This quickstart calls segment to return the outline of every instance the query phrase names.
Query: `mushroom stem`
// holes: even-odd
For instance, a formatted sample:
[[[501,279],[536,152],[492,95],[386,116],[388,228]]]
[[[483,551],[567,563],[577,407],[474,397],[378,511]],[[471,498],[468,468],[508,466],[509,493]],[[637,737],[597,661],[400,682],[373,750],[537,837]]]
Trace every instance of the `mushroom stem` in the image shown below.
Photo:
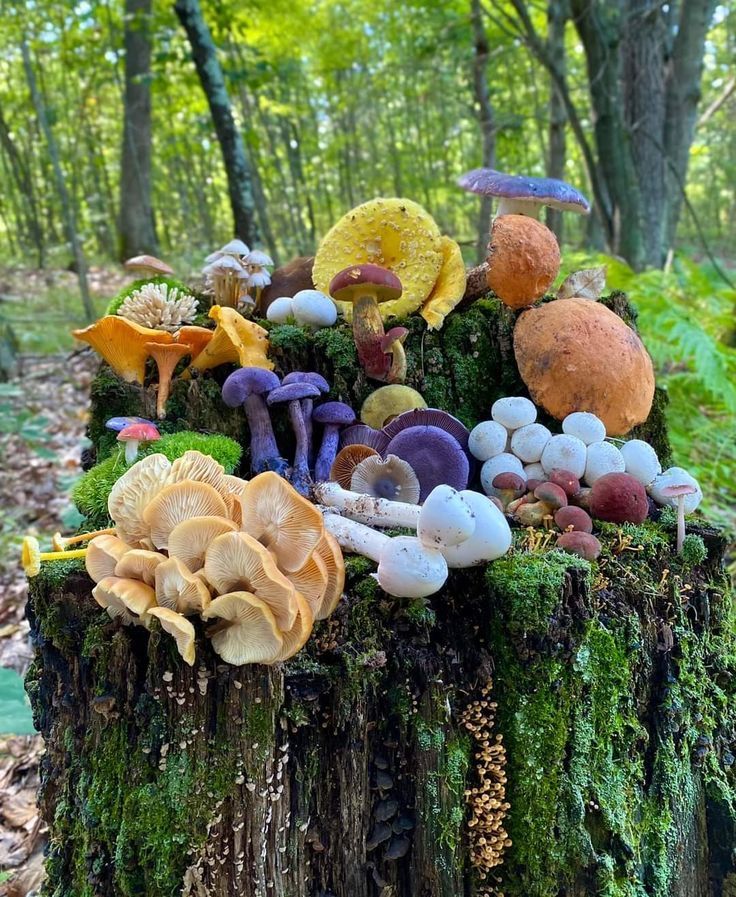
[[[388,384],[401,384],[405,382],[407,373],[407,361],[405,351],[401,341],[397,340],[391,346],[390,350],[392,357],[390,368],[387,377]]]
[[[237,308],[241,290],[241,280],[236,274],[229,270],[214,274],[213,279],[213,285],[216,302],[217,305],[233,308]]]
[[[250,432],[251,469],[255,475],[267,470],[272,470],[282,475],[286,472],[287,462],[281,457],[274,433],[267,405],[262,395],[252,393],[245,398],[243,405]]]
[[[502,197],[499,200],[496,212],[496,217],[509,214],[517,214],[538,219],[542,204],[532,202],[528,200],[520,200],[512,198]]]
[[[677,496],[677,527],[676,548],[677,554],[682,554],[686,529],[685,524],[685,495],[684,494]]]
[[[125,460],[126,464],[133,464],[137,458],[138,450],[140,442],[139,440],[128,440],[125,444]]]
[[[87,553],[87,548],[77,549],[69,551],[40,552],[37,540],[33,537],[29,536],[24,538],[22,546],[21,561],[24,571],[29,578],[36,576],[40,573],[40,564],[45,561],[68,560],[85,557]]]
[[[313,426],[312,415],[314,406],[314,402],[313,398],[309,397],[301,400],[301,406],[306,435],[308,464],[311,466],[314,460],[313,431]]]
[[[52,539],[52,544],[55,551],[63,552],[67,550],[68,546],[74,544],[85,541],[89,541],[98,536],[107,535],[116,535],[116,528],[107,528],[91,532],[79,534],[72,537],[66,538],[62,537],[61,533],[55,533]]]
[[[325,424],[321,446],[315,463],[314,472],[314,477],[316,482],[323,482],[329,479],[330,471],[335,459],[339,440],[340,424]]]
[[[390,541],[390,537],[368,526],[333,513],[326,513],[324,516],[325,530],[333,535],[342,548],[350,552],[359,554],[372,560],[376,563],[380,562],[382,553]]]
[[[392,501],[346,490],[334,482],[322,482],[315,487],[315,497],[321,503],[338,510],[352,519],[366,524],[388,527],[395,526],[416,529],[421,509],[419,505]]]
[[[382,318],[376,298],[376,293],[367,286],[365,294],[355,301],[353,315],[353,334],[360,363],[368,377],[381,381],[385,380],[389,366],[387,357],[382,347],[382,340],[385,334]]]
[[[289,415],[296,441],[295,452],[290,481],[293,486],[301,495],[308,496],[312,482],[309,470],[307,433],[301,407],[300,400],[289,401]]]
[[[223,618],[217,622],[207,627],[205,631],[205,635],[207,638],[211,638],[218,633],[223,632],[230,628],[233,624],[232,620]]]

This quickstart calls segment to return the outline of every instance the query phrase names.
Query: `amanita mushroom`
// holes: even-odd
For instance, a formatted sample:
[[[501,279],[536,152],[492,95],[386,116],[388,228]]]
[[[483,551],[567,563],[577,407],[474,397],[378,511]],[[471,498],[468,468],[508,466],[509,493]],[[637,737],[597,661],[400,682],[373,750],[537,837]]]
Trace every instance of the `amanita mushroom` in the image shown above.
[[[117,439],[120,442],[125,444],[125,460],[127,464],[132,464],[137,457],[140,444],[147,444],[160,439],[160,432],[156,426],[148,423],[136,423],[128,426],[119,431]]]
[[[322,424],[324,428],[321,445],[315,462],[314,475],[317,482],[323,481],[329,478],[330,469],[336,457],[339,438],[340,429],[354,423],[356,418],[355,413],[350,406],[342,402],[332,401],[318,406],[312,413],[312,420],[317,423]]]
[[[682,553],[685,535],[685,497],[689,495],[695,495],[698,489],[691,483],[683,482],[685,483],[666,485],[661,490],[661,495],[668,500],[673,498],[677,500],[677,531],[676,550],[678,554]]]
[[[191,354],[191,349],[188,345],[177,342],[164,344],[150,342],[145,345],[157,366],[158,378],[157,407],[157,417],[162,420],[166,415],[166,404],[171,388],[171,382],[175,368],[182,358]]]
[[[301,399],[318,397],[320,392],[317,387],[303,381],[292,383],[278,387],[269,393],[266,401],[269,406],[283,403],[288,405],[288,412],[295,438],[295,452],[289,480],[294,487],[301,495],[308,495],[311,487],[311,478],[309,470],[308,450],[309,448],[308,437],[301,405]]]
[[[256,474],[270,469],[284,476],[288,465],[286,461],[281,457],[274,433],[265,396],[280,386],[279,376],[261,367],[245,367],[237,370],[228,376],[222,388],[222,397],[225,404],[231,408],[242,406],[246,416],[250,433],[251,470]]]

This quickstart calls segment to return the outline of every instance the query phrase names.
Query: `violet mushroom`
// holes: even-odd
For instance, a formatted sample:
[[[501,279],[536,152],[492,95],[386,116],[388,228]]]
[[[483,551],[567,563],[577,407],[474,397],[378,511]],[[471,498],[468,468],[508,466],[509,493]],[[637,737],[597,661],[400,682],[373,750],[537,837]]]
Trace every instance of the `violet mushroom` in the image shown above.
[[[295,371],[285,375],[282,381],[284,386],[294,382],[305,382],[317,387],[321,394],[327,394],[330,388],[329,384],[323,376],[315,372],[305,372]],[[302,400],[301,405],[307,433],[308,449],[308,458],[311,467],[314,460],[313,433],[312,415],[314,400],[311,396]]]
[[[389,442],[386,453],[395,455],[410,464],[416,474],[420,484],[420,501],[424,501],[429,494],[437,485],[446,484],[458,490],[464,490],[468,483],[470,470],[468,457],[457,439],[438,426],[426,426],[420,425],[401,430]]]
[[[458,185],[465,190],[483,196],[495,197],[499,200],[496,215],[518,214],[538,219],[541,208],[545,206],[561,211],[570,211],[580,214],[590,214],[590,205],[587,199],[572,186],[563,181],[555,179],[514,175],[510,175],[488,168],[481,168],[470,171],[459,178]]]
[[[690,483],[686,483],[667,485],[661,489],[661,494],[665,499],[677,498],[677,527],[676,548],[677,554],[682,554],[685,535],[685,497],[689,495],[693,495],[697,493],[697,488]]]
[[[296,441],[294,459],[289,480],[294,487],[301,495],[308,496],[312,482],[309,470],[307,433],[301,405],[302,400],[308,398],[317,398],[320,394],[318,387],[306,382],[294,382],[277,388],[268,394],[267,403],[270,406],[284,403],[288,404],[289,416]]]
[[[324,426],[322,442],[314,467],[315,481],[321,482],[329,479],[330,470],[337,453],[340,429],[354,423],[356,419],[355,411],[348,405],[341,402],[334,401],[322,404],[315,409],[312,414],[312,420]]]
[[[117,417],[112,417],[105,422],[105,427],[113,431],[118,432],[131,425],[136,424],[147,424],[153,427],[157,426],[152,421],[140,417],[130,416],[121,416]]]
[[[400,279],[391,271],[374,264],[352,265],[337,273],[330,283],[330,294],[335,300],[353,303],[353,329],[354,339],[360,362],[367,376],[383,382],[387,379],[392,362],[391,356],[384,350],[383,342],[385,334],[379,303],[399,299],[403,290]]]
[[[287,462],[280,455],[274,434],[265,396],[280,386],[279,376],[266,369],[257,367],[245,367],[237,370],[228,376],[222,388],[222,397],[225,404],[232,408],[243,406],[250,432],[251,469],[255,475],[269,469],[283,476],[286,472]]]

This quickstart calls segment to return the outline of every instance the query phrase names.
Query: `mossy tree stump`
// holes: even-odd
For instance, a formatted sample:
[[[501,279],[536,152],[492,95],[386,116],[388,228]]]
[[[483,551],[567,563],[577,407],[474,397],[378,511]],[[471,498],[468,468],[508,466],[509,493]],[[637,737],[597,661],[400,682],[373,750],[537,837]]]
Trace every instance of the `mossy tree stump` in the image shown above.
[[[51,833],[45,894],[60,897],[159,895],[286,897],[449,897],[478,894],[713,897],[733,889],[736,838],[733,604],[721,567],[723,545],[716,531],[700,529],[708,556],[673,556],[673,525],[667,520],[640,526],[603,527],[604,553],[596,566],[532,546],[529,535],[518,533],[517,551],[484,569],[453,572],[445,590],[425,603],[390,600],[379,590],[366,560],[349,557],[345,599],[295,659],[280,668],[226,666],[212,653],[200,626],[195,667],[184,666],[165,634],[114,625],[90,598],[91,583],[78,564],[47,565],[32,585],[28,611],[38,652],[27,682],[39,726],[47,741],[41,802]],[[520,390],[510,345],[511,319],[494,302],[482,302],[450,319],[442,334],[428,334],[419,321],[410,321],[409,379],[429,400],[472,423],[486,415],[493,399]],[[506,828],[512,841],[496,879],[481,881],[469,861],[466,790],[477,786],[476,760],[461,714],[490,681],[507,755]],[[273,353],[281,370],[319,369],[334,383],[334,395],[358,406],[371,387],[357,372],[350,333],[341,328],[312,335],[285,325],[272,330]],[[247,441],[244,416],[221,405],[217,380],[209,375],[175,387],[166,426],[218,431]],[[155,392],[123,384],[105,370],[94,383],[91,434],[101,457],[111,448],[101,422],[111,414],[151,414]],[[660,402],[641,434],[667,455],[665,430]],[[608,300],[619,313],[628,314],[623,297]]]

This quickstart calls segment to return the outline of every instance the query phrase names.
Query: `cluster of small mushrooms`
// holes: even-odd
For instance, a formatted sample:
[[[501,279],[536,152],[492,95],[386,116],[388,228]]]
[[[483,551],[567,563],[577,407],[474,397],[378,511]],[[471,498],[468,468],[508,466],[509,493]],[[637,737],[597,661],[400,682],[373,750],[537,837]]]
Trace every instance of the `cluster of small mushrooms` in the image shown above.
[[[275,263],[264,251],[257,249],[251,250],[242,240],[235,238],[207,257],[202,273],[204,277],[205,286],[213,295],[215,305],[233,308],[257,306],[263,289],[271,283],[271,276],[268,270]]]

